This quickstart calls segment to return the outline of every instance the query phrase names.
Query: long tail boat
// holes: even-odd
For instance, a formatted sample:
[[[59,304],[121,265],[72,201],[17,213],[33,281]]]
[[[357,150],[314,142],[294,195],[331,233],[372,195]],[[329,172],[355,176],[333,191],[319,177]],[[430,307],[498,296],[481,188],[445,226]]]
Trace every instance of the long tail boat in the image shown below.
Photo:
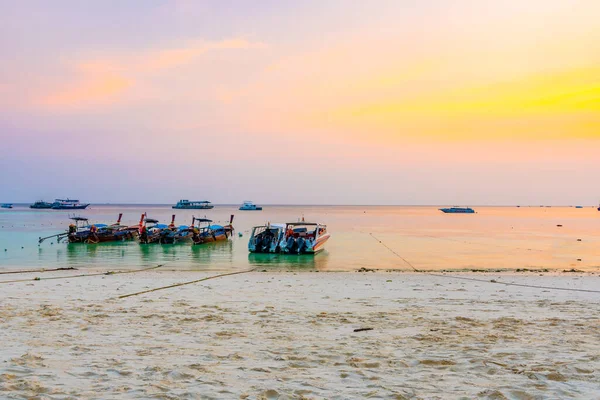
[[[111,242],[131,240],[135,239],[137,236],[138,227],[121,225],[122,213],[120,213],[116,222],[116,223],[110,225],[102,224],[96,224],[90,225],[88,229],[80,230],[75,229],[75,231],[69,233],[68,239],[70,243],[81,243],[94,244],[104,242]]]
[[[161,236],[159,240],[160,244],[173,244],[185,242],[190,241],[192,237],[192,233],[187,225],[181,225],[177,227],[175,224],[175,215],[172,215],[172,219],[168,227],[161,232]]]
[[[194,245],[199,245],[212,242],[227,240],[232,234],[234,230],[232,223],[235,215],[231,215],[229,224],[224,226],[220,225],[210,224],[214,221],[203,218],[198,219],[194,218],[192,224],[192,228],[190,229],[192,232],[192,241]],[[198,225],[195,225],[196,221]]]
[[[142,220],[144,224],[140,223],[139,232],[139,240],[141,244],[159,243],[162,235],[163,231],[169,227],[165,224],[159,224],[157,219],[147,218],[146,214],[142,214]]]
[[[70,243],[79,243],[94,244],[102,242],[110,242],[130,240],[134,239],[137,235],[138,227],[133,225],[129,227],[121,224],[122,213],[121,212],[116,223],[110,225],[104,224],[94,224],[90,225],[88,218],[75,216],[69,218],[74,222],[69,225],[67,232],[61,233],[38,239],[41,244],[44,240],[56,237],[58,243],[66,237]]]

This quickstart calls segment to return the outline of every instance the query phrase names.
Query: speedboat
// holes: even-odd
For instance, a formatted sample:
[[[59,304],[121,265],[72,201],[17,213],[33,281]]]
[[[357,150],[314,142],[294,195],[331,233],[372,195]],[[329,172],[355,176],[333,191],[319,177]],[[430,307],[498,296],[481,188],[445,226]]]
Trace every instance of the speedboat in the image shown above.
[[[56,199],[51,208],[55,210],[75,210],[86,209],[90,204],[82,204],[77,200],[67,199],[69,198],[65,199]]]
[[[327,225],[302,221],[301,222],[281,223],[269,223],[265,225],[253,227],[248,246],[250,252],[255,253],[307,254],[314,254],[324,249],[325,242],[331,237],[327,230]]]
[[[475,213],[475,212],[472,208],[466,207],[451,207],[449,208],[444,208],[438,209],[441,211],[445,213]]]
[[[1,208],[11,209],[13,208],[13,204],[9,203],[4,203],[6,204],[1,204]]]
[[[171,207],[174,209],[210,209],[214,208],[210,201],[197,201],[181,200],[174,206]]]
[[[257,206],[251,201],[244,201],[243,205],[239,208],[239,210],[246,211],[257,211],[262,210],[262,207],[258,206]]]
[[[212,224],[212,220],[204,218],[194,218],[191,229],[192,234],[192,241],[194,245],[199,245],[212,242],[227,240],[232,234],[234,230],[232,223],[234,216],[232,214],[228,225],[224,225]]]

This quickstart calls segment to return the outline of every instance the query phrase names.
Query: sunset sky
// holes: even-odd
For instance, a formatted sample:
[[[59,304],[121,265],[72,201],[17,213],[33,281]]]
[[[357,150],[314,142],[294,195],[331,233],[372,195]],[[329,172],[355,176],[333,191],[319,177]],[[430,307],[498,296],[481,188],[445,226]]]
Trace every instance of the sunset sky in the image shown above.
[[[0,202],[30,202],[68,196],[91,202],[174,203],[180,198],[207,199],[217,203],[240,203],[247,198],[263,204],[427,204],[475,205],[518,204],[595,204],[600,198],[600,0],[524,0],[262,1],[155,1],[18,1],[0,0]]]

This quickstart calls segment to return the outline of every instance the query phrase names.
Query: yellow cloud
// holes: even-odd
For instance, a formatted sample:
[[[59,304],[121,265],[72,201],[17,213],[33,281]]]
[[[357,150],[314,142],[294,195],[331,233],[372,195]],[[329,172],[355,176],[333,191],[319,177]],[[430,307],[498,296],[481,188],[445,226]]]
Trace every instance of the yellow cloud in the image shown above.
[[[343,128],[356,133],[368,131],[371,138],[378,135],[384,138],[410,136],[433,136],[452,140],[519,136],[528,138],[565,137],[600,138],[600,68],[589,68],[572,70],[545,76],[534,76],[511,82],[480,87],[467,87],[459,89],[423,94],[413,94],[397,99],[385,99],[385,101],[361,102],[316,111],[310,118],[314,125]]]

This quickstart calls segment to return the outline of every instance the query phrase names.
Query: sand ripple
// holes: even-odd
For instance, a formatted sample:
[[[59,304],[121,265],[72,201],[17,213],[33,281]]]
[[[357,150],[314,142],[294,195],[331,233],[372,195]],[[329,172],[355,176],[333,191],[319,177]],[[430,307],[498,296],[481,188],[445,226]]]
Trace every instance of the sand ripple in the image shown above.
[[[188,279],[175,271],[134,276],[84,280],[58,286],[50,280],[33,286],[11,285],[1,294],[0,323],[4,350],[0,356],[0,398],[80,399],[93,398],[174,399],[188,398],[295,399],[440,399],[477,398],[484,399],[595,398],[600,391],[600,298],[590,294],[566,293],[546,293],[493,286],[482,288],[481,283],[450,282],[440,278],[406,274],[306,273],[256,273],[237,278],[211,281],[210,289],[201,284],[119,301],[112,298],[124,285],[128,291]],[[554,277],[545,284],[568,285],[570,277]],[[360,327],[371,327],[371,331],[353,332]]]

